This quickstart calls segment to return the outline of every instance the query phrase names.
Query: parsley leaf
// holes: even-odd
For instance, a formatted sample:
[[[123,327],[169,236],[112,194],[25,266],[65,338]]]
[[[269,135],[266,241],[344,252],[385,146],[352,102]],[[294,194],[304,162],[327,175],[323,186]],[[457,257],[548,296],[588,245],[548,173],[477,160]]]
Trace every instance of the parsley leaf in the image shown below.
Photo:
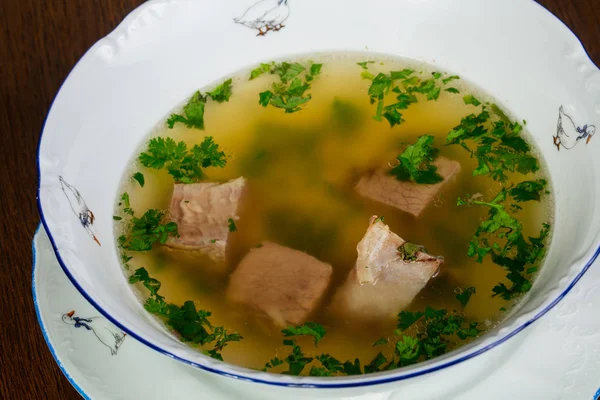
[[[311,63],[308,68],[297,62],[293,63],[283,62],[278,64],[274,62],[270,64],[262,64],[251,72],[250,81],[267,72],[273,75],[279,75],[279,82],[273,84],[271,90],[264,91],[259,94],[259,104],[264,107],[270,105],[274,107],[283,109],[287,113],[293,113],[301,110],[303,105],[311,100],[311,95],[305,92],[310,89],[310,84],[321,72],[323,64]],[[304,76],[304,81],[300,78]]]
[[[142,282],[145,287],[150,291],[151,296],[157,296],[160,288],[161,284],[157,279],[151,278],[145,268],[138,268],[129,278],[129,283],[132,284],[139,282]]]
[[[374,61],[365,61],[363,62],[358,62],[357,65],[358,65],[362,68],[366,70],[368,69],[368,64],[373,64],[376,62]]]
[[[126,192],[124,192],[121,197],[121,202],[119,202],[119,206],[123,205],[123,212],[128,215],[132,216],[134,215],[134,211],[131,207],[129,194]]]
[[[206,93],[206,95],[215,101],[219,103],[228,102],[232,94],[232,79],[228,79],[221,84],[217,86],[214,90]]]
[[[388,339],[386,338],[380,338],[374,342],[372,346],[374,347],[380,345],[384,345],[388,343]]]
[[[364,373],[372,373],[380,371],[382,369],[380,369],[383,364],[387,363],[387,359],[380,351],[373,359],[370,363],[365,365],[364,368]]]
[[[136,172],[132,177],[139,183],[141,187],[144,187],[145,181],[144,175],[140,172]]]
[[[322,354],[316,357],[316,358],[326,369],[332,373],[342,372],[344,369],[343,365],[340,361],[328,354]]]
[[[418,312],[401,311],[398,315],[398,328],[402,330],[406,330],[424,316],[424,313]]]
[[[534,181],[525,181],[521,182],[514,187],[509,190],[509,194],[515,201],[519,202],[532,201],[530,200],[540,201],[542,193],[544,192],[547,184],[547,181],[543,179],[538,179]]]
[[[407,147],[397,158],[400,163],[389,172],[400,181],[411,181],[418,184],[435,184],[444,180],[437,172],[437,167],[432,164],[440,151],[432,146],[434,138],[432,135],[424,135],[419,138],[415,144]]]
[[[257,78],[265,73],[270,72],[272,67],[274,66],[274,62],[272,63],[261,63],[260,66],[252,70],[251,73],[249,80],[252,80]]]
[[[463,118],[460,124],[451,130],[446,136],[446,144],[457,144],[469,152],[478,162],[478,166],[473,172],[473,176],[488,175],[499,182],[504,182],[508,179],[507,172],[517,172],[524,174],[535,172],[540,169],[537,159],[530,154],[530,147],[520,134],[523,128],[518,122],[511,122],[506,115],[494,104],[490,105],[490,109],[499,120],[492,120],[486,105],[482,105],[477,99],[470,95],[464,97],[464,101],[469,104],[477,104],[482,106],[481,112],[477,114],[471,114]]]
[[[465,95],[463,98],[464,103],[467,105],[473,105],[477,107],[477,106],[481,105],[481,103],[477,98],[472,95]]]
[[[228,102],[232,94],[232,79],[228,79],[218,86],[212,91],[206,93],[206,95],[202,95],[200,91],[195,92],[183,108],[183,114],[171,114],[167,121],[167,125],[169,129],[172,129],[176,123],[182,123],[189,128],[195,128],[203,130],[205,129],[204,116],[205,108],[208,98],[219,103]]]
[[[231,218],[229,218],[228,221],[228,228],[229,232],[233,232],[237,231],[237,227],[233,219]]]
[[[203,130],[204,128],[204,113],[207,97],[202,95],[200,91],[196,91],[185,106],[183,108],[185,116],[180,114],[172,114],[167,121],[167,124],[170,129],[174,128],[175,123],[183,123],[189,128],[195,128]]]
[[[361,364],[359,359],[355,359],[354,362],[348,361],[350,360],[346,361],[343,365],[344,371],[345,374],[350,375],[361,375],[362,373]]]
[[[507,189],[503,189],[490,203],[466,197],[458,200],[457,205],[461,206],[472,205],[484,206],[489,208],[488,219],[483,221],[479,226],[470,242],[467,254],[471,257],[476,257],[477,262],[481,262],[486,255],[491,255],[493,262],[503,267],[507,272],[507,279],[513,284],[508,288],[503,282],[493,288],[494,296],[499,295],[505,299],[509,300],[528,291],[531,287],[531,282],[526,271],[526,267],[531,268],[537,267],[545,255],[545,240],[549,233],[550,228],[549,224],[543,224],[539,237],[529,237],[529,241],[522,235],[522,224],[506,210],[504,204],[509,193]]]
[[[302,325],[294,327],[295,326],[289,326],[281,331],[286,337],[294,336],[305,335],[313,336],[315,345],[325,336],[326,332],[322,325],[314,322],[308,322]]]
[[[268,362],[267,362],[262,370],[266,373],[267,369],[274,368],[284,363],[285,362],[277,357],[275,357]]]
[[[128,226],[128,233],[119,239],[119,244],[121,248],[131,251],[147,251],[151,250],[154,244],[159,243],[164,244],[169,236],[178,236],[177,224],[173,222],[163,223],[164,212],[153,209],[149,209],[142,217],[138,218],[132,215],[132,218]]]
[[[140,282],[151,292],[143,307],[148,311],[164,319],[169,327],[171,327],[179,336],[182,341],[190,342],[201,345],[213,344],[213,348],[206,351],[205,353],[214,358],[222,361],[221,351],[231,342],[237,342],[243,339],[240,334],[233,332],[229,332],[222,326],[213,326],[209,319],[211,312],[204,310],[198,310],[193,301],[187,301],[181,306],[166,302],[164,297],[158,294],[161,284],[159,281],[149,276],[148,272],[143,268],[139,268],[130,276],[129,281],[131,284]]]
[[[189,151],[185,142],[176,142],[171,138],[165,138],[159,137],[151,139],[148,145],[146,152],[142,152],[138,159],[143,166],[153,169],[166,169],[176,182],[187,183],[192,183],[201,180],[204,176],[203,169],[210,167],[224,167],[227,162],[225,153],[219,150],[218,146],[214,141],[213,137],[208,136],[204,138],[203,142],[199,145],[194,145]]]
[[[284,360],[288,365],[288,370],[282,373],[292,375],[299,375],[307,364],[313,361],[313,358],[305,356],[301,348],[293,341],[289,341],[288,344],[292,346],[292,352]]]
[[[469,287],[459,292],[461,293],[456,294],[456,299],[460,302],[463,307],[465,307],[469,301],[472,295],[476,293],[476,291],[475,287]]]
[[[476,322],[466,323],[464,318],[455,313],[451,313],[444,309],[436,310],[428,306],[423,313],[419,313],[414,316],[406,317],[412,313],[403,314],[404,312],[399,314],[399,329],[406,330],[405,326],[409,327],[413,324],[404,323],[401,319],[415,320],[415,316],[420,314],[419,319],[423,318],[423,328],[416,333],[416,337],[404,336],[396,345],[396,351],[400,358],[399,366],[408,365],[415,362],[421,357],[428,359],[434,358],[447,352],[454,344],[452,340],[455,336],[462,340],[469,338],[478,336],[481,331]]]
[[[421,355],[421,349],[419,340],[410,336],[405,335],[396,343],[396,347],[395,351],[399,358],[399,363],[398,363],[400,367],[409,365],[415,363]]]
[[[409,242],[405,242],[397,248],[398,253],[400,257],[403,261],[411,262],[417,260],[417,253],[424,250],[424,246],[416,245]]]

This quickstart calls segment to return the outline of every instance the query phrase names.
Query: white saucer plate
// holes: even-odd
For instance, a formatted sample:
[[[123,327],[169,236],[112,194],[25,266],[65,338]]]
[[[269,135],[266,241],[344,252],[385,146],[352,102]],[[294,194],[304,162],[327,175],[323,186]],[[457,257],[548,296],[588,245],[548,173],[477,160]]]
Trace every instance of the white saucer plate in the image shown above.
[[[108,321],[82,297],[65,275],[58,262],[43,228],[39,228],[33,240],[33,296],[40,327],[51,352],[63,373],[78,392],[86,399],[247,399],[274,400],[273,395],[261,391],[260,387],[229,378],[211,375],[207,380],[207,373],[187,366],[157,352],[129,337]],[[480,356],[495,361],[504,360],[493,373],[466,390],[452,393],[444,392],[441,384],[438,399],[493,400],[497,399],[596,400],[600,397],[600,321],[597,314],[600,307],[600,265],[598,261],[558,306],[551,310],[544,319],[533,324],[522,334]],[[344,398],[344,399],[387,400],[422,398],[416,393],[392,391]],[[306,396],[297,398],[312,398],[308,390]],[[502,352],[511,357],[498,357]]]

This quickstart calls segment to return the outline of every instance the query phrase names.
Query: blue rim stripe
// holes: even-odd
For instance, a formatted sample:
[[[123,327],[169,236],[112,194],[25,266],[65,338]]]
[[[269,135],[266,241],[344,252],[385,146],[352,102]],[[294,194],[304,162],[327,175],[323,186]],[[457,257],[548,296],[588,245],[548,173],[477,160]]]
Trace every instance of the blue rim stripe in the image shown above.
[[[419,371],[391,377],[348,383],[313,383],[309,384],[280,382],[261,379],[231,373],[203,365],[176,355],[157,346],[143,338],[123,325],[98,305],[80,285],[71,274],[60,255],[44,216],[40,199],[41,181],[40,150],[47,119],[58,96],[61,92],[60,88],[52,103],[44,121],[38,145],[36,162],[38,175],[37,204],[42,224],[49,238],[59,264],[70,281],[86,300],[111,322],[132,337],[150,348],[171,358],[203,370],[223,376],[245,381],[283,387],[308,388],[348,388],[369,386],[405,380],[438,371],[470,359],[483,353],[505,342],[523,330],[544,315],[566,296],[600,255],[600,245],[584,267],[562,293],[544,309],[510,333],[485,347],[452,361]],[[579,38],[558,18],[536,2],[532,0],[533,3],[539,6],[541,10],[549,15],[575,38],[579,43],[590,63],[598,68],[593,62]],[[66,81],[80,63],[78,61],[65,80]],[[142,7],[148,7],[148,2],[134,10],[138,10]],[[334,380],[336,378],[323,378],[323,380],[328,379]],[[115,30],[119,29],[121,23]]]
[[[37,228],[34,234],[34,239],[32,243],[33,264],[32,269],[32,288],[33,298],[37,319],[45,341],[55,361],[58,365],[61,371],[76,391],[86,400],[91,400],[91,397],[86,394],[84,390],[80,387],[69,373],[59,358],[50,340],[44,324],[41,317],[41,313],[36,292],[36,284],[35,273],[37,265],[36,257],[37,253],[35,245],[35,238],[38,234],[41,226],[41,223]]]

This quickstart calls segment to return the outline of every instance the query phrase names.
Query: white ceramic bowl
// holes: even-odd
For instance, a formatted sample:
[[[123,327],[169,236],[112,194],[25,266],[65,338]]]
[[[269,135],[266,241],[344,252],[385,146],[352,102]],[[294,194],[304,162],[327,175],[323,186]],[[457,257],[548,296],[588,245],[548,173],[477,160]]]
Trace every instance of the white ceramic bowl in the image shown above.
[[[506,341],[546,313],[572,288],[600,252],[600,212],[595,206],[600,198],[600,139],[576,141],[573,148],[566,142],[558,148],[553,144],[560,106],[577,127],[600,125],[600,71],[591,63],[579,41],[564,25],[533,1],[462,0],[458,2],[442,0],[245,0],[151,0],[130,14],[115,31],[94,45],[72,71],[57,96],[48,115],[39,147],[39,211],[63,269],[78,289],[100,312],[130,335],[158,351],[206,371],[277,386],[340,388],[367,386],[405,380],[463,363],[462,374],[474,374],[475,356]],[[295,377],[263,373],[216,361],[174,339],[144,311],[122,273],[113,236],[113,207],[122,174],[136,148],[154,126],[196,89],[218,80],[224,75],[266,61],[319,52],[364,50],[412,58],[434,64],[438,69],[455,73],[488,91],[519,119],[525,119],[536,145],[548,164],[554,187],[555,211],[552,243],[543,269],[522,306],[500,326],[474,342],[444,356],[407,368],[364,376],[327,378]],[[257,38],[257,31],[234,20],[255,3],[275,9],[275,16],[282,19],[289,13],[284,29]]]

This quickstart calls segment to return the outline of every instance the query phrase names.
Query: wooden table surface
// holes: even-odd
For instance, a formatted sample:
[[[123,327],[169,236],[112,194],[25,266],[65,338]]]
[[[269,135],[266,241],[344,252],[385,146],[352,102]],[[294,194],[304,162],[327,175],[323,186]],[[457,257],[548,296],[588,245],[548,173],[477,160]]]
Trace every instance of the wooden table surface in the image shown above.
[[[110,32],[131,11],[144,0],[69,1],[65,0],[0,0],[0,155],[0,253],[2,260],[0,271],[0,302],[3,319],[0,323],[0,399],[77,399],[78,395],[61,373],[47,348],[37,323],[31,295],[31,268],[32,264],[31,239],[39,221],[36,205],[36,148],[46,113],[62,82],[76,62],[93,43]],[[540,0],[542,4],[561,19],[579,36],[594,62],[600,66],[600,0]]]

